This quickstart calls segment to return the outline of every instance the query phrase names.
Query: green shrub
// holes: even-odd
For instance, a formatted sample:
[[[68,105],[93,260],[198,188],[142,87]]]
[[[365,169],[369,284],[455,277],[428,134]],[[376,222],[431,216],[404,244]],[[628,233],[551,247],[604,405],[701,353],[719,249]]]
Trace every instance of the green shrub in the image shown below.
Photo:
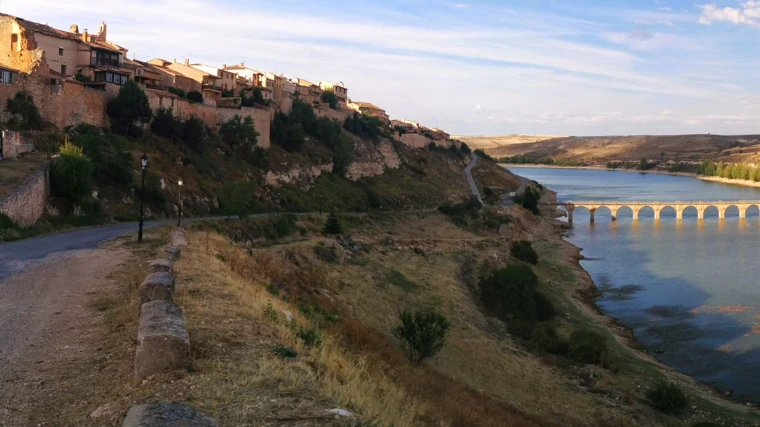
[[[190,102],[195,103],[203,103],[203,96],[200,92],[196,91],[191,91],[187,93],[186,97]]]
[[[327,103],[331,109],[335,110],[339,110],[338,99],[333,90],[326,90],[322,92],[321,98],[322,102]]]
[[[469,155],[472,151],[468,145],[467,144],[463,142],[461,145],[460,150],[460,152],[466,155]]]
[[[495,161],[494,158],[489,155],[482,149],[476,149],[475,152],[476,155],[481,158],[487,160],[491,161]]]
[[[609,356],[605,337],[601,334],[590,330],[576,330],[571,335],[569,341],[569,356],[577,362],[587,364],[596,364],[604,366],[609,362]]]
[[[296,215],[290,214],[284,214],[278,216],[275,220],[275,228],[279,237],[285,237],[290,235],[297,230],[297,219]]]
[[[464,227],[468,226],[472,220],[479,218],[482,207],[481,203],[475,196],[471,196],[467,201],[456,204],[447,203],[439,207],[439,211],[450,217],[455,224]]]
[[[248,158],[250,164],[261,169],[266,169],[269,165],[269,153],[266,149],[256,146]]]
[[[646,393],[647,398],[653,406],[663,412],[673,414],[678,414],[686,407],[688,400],[684,392],[676,385],[664,379],[660,379],[655,386]]]
[[[516,241],[511,243],[510,250],[511,256],[521,261],[526,262],[530,264],[536,265],[538,262],[538,255],[532,247],[531,242],[523,240],[521,241]]]
[[[446,333],[450,326],[445,317],[433,311],[427,310],[412,313],[405,311],[399,314],[401,323],[392,330],[393,335],[402,341],[405,350],[410,361],[415,364],[420,364],[425,360],[436,355],[443,347],[446,341],[445,337]]]
[[[539,191],[535,189],[531,184],[525,190],[523,193],[515,198],[515,202],[519,205],[530,211],[535,215],[539,215],[538,203],[540,199],[540,195]]]
[[[318,347],[321,343],[321,334],[315,328],[307,329],[299,327],[299,328],[296,334],[304,343],[304,345],[311,347]]]
[[[228,215],[238,215],[241,219],[254,212],[256,205],[256,195],[257,187],[256,183],[252,181],[239,180],[229,183],[225,183],[222,187],[219,193],[220,210]]]
[[[71,142],[82,149],[84,153],[93,163],[93,178],[97,185],[115,187],[123,189],[132,188],[134,160],[131,154],[127,149],[124,138],[114,134],[106,132],[98,128],[86,125],[80,125],[70,130]]]
[[[333,174],[343,177],[345,176],[353,160],[354,146],[345,136],[341,135],[337,139],[336,145],[333,149]]]
[[[289,347],[279,346],[272,346],[271,349],[272,353],[280,357],[285,358],[295,358],[299,355],[295,350]]]
[[[415,290],[418,288],[418,284],[410,280],[402,273],[395,269],[392,269],[386,278],[387,282],[404,290],[405,291],[410,292]]]
[[[369,140],[376,141],[379,137],[383,135],[383,131],[386,127],[384,123],[378,118],[358,113],[354,113],[345,120],[344,124],[344,128],[350,132],[356,135]]]
[[[150,126],[151,131],[155,134],[162,137],[173,140],[176,140],[182,137],[184,126],[182,121],[174,117],[172,109],[160,108],[156,112],[155,116]]]
[[[183,99],[187,98],[187,96],[186,92],[182,89],[174,87],[168,87],[168,91],[171,93],[176,95]],[[201,101],[202,103],[202,98]]]
[[[529,266],[521,264],[519,265],[510,265],[505,268],[493,271],[486,277],[480,280],[479,284],[483,305],[494,315],[505,321],[520,321],[532,324],[541,321],[551,320],[556,314],[550,301],[536,290],[538,279]]]
[[[93,166],[91,161],[84,155],[83,150],[79,147],[70,143],[66,143],[60,150],[60,155],[52,162],[50,174],[51,188],[53,195],[64,198],[72,204],[80,202],[90,193],[92,186],[92,178]]]
[[[323,230],[323,234],[342,234],[342,225],[338,217],[333,210],[329,215],[326,223]]]
[[[193,115],[185,121],[182,132],[182,139],[188,148],[193,152],[197,154],[201,154],[205,152],[205,142],[209,135],[209,132],[205,123],[197,115]]]
[[[6,111],[14,115],[20,116],[20,121],[16,117],[12,117],[8,124],[11,128],[22,130],[41,130],[44,126],[44,122],[33,100],[32,96],[24,92],[18,92],[14,97],[7,100],[6,107]]]
[[[167,198],[161,187],[160,176],[152,173],[147,173],[143,190],[141,182],[139,186],[136,183],[135,188],[135,194],[142,195],[146,204],[162,207],[168,202]]]
[[[568,350],[568,344],[557,332],[553,325],[549,323],[542,323],[533,328],[530,338],[530,345],[535,350],[552,354],[565,354]]]
[[[257,143],[259,134],[255,128],[253,119],[248,115],[243,120],[240,115],[235,115],[232,119],[221,124],[220,131],[223,141],[231,147],[252,150]]]
[[[152,111],[149,105],[149,101],[143,90],[132,79],[120,87],[117,97],[110,101],[107,106],[107,112],[111,120],[112,127],[115,132],[125,135],[133,135],[136,121],[146,123],[150,121],[152,117]]]

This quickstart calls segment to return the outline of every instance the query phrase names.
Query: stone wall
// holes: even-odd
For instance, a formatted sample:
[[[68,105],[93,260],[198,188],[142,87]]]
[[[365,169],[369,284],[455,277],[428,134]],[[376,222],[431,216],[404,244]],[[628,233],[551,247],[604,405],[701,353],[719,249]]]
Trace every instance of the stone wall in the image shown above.
[[[239,115],[243,118],[250,117],[254,120],[254,125],[259,135],[257,145],[267,150],[270,146],[270,129],[271,123],[274,117],[274,110],[271,108],[262,108],[242,107],[240,108],[216,108],[216,119],[218,124],[231,120],[235,115]]]
[[[1,157],[10,159],[18,156],[23,153],[32,152],[35,148],[33,140],[35,139],[28,134],[14,131],[2,131],[2,138],[3,140]]]
[[[10,193],[0,198],[0,213],[4,214],[17,224],[24,227],[32,226],[43,214],[46,201],[49,195],[49,169],[48,164],[46,164],[36,171]]]
[[[348,117],[350,115],[354,113],[354,111],[347,108],[344,108],[338,111],[332,109],[328,107],[322,108],[314,108],[314,112],[317,117],[326,117],[332,119],[338,120],[342,125]]]
[[[425,135],[413,133],[405,133],[403,135],[396,131],[395,135],[395,139],[399,141],[412,148],[427,148],[432,141],[438,146],[448,148],[455,143],[451,140],[434,140],[425,136]]]

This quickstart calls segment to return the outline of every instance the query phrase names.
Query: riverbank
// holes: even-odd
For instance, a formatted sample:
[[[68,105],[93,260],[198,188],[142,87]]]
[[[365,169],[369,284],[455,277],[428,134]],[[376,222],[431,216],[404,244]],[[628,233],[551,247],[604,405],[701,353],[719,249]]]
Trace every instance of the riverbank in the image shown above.
[[[552,232],[548,233],[531,230],[538,238],[546,239],[549,246],[560,249],[557,254],[558,262],[569,266],[575,276],[575,283],[568,295],[581,313],[574,321],[590,328],[601,327],[613,338],[617,347],[614,352],[627,361],[623,362],[622,372],[633,368],[632,381],[642,388],[642,381],[662,376],[681,387],[692,400],[690,412],[700,412],[705,404],[712,408],[707,411],[713,413],[720,412],[741,418],[741,422],[733,420],[718,425],[758,425],[755,417],[760,414],[754,409],[755,403],[744,400],[731,400],[730,392],[682,373],[655,358],[653,354],[646,350],[636,337],[633,330],[603,312],[597,302],[602,293],[590,274],[580,263],[585,257],[581,254],[583,249],[569,242],[566,238],[569,225],[565,222],[550,218],[546,211],[541,221],[550,227]],[[541,201],[550,202],[556,201],[557,193],[546,187]],[[616,378],[615,383],[624,388],[624,382]],[[572,285],[569,280],[565,285]]]
[[[499,165],[508,169],[513,168],[536,168],[559,169],[601,170],[645,174],[654,174],[689,177],[702,180],[746,187],[760,188],[760,182],[748,180],[729,179],[720,177],[706,176],[688,172],[673,172],[661,170],[647,170],[645,171],[632,169],[610,168],[602,166],[564,166],[537,164],[517,164],[499,163]]]

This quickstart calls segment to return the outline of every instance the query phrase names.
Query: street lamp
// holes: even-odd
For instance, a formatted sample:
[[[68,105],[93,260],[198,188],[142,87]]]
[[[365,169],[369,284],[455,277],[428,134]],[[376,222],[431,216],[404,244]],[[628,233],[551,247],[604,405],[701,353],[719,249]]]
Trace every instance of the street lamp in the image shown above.
[[[144,189],[146,172],[148,160],[148,156],[144,153],[140,158],[142,171],[142,182],[140,194],[141,203],[140,206],[140,215],[138,237],[138,242],[142,242],[143,240],[144,211]]]
[[[181,188],[183,184],[183,180],[181,178],[178,180],[179,196],[178,220],[177,227],[181,227],[182,207]]]

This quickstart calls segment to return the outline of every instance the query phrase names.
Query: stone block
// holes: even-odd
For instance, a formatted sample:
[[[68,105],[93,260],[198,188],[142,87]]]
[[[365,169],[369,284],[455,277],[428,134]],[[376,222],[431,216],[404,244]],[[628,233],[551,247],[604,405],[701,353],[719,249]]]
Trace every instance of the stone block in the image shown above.
[[[181,250],[179,247],[173,246],[168,248],[164,251],[171,257],[169,258],[175,261],[179,259],[181,254]]]
[[[173,269],[173,261],[168,259],[157,259],[150,262],[150,269],[151,273],[155,273],[162,272],[172,273]]]
[[[137,346],[135,362],[135,375],[138,380],[144,379],[154,374],[176,369],[188,368],[190,361],[190,342],[183,313],[177,305],[170,301],[155,300],[142,305],[139,324]]]
[[[141,284],[139,288],[141,304],[156,300],[172,301],[175,285],[175,277],[172,273],[166,272],[157,272],[149,275],[146,278]]]
[[[172,246],[177,247],[187,247],[187,242],[186,237],[184,233],[176,232],[177,231],[173,232],[171,238],[172,242]]]
[[[191,407],[180,403],[173,403],[160,402],[156,403],[137,405],[130,409],[123,423],[123,427],[218,427],[217,422],[212,418],[203,414]]]

